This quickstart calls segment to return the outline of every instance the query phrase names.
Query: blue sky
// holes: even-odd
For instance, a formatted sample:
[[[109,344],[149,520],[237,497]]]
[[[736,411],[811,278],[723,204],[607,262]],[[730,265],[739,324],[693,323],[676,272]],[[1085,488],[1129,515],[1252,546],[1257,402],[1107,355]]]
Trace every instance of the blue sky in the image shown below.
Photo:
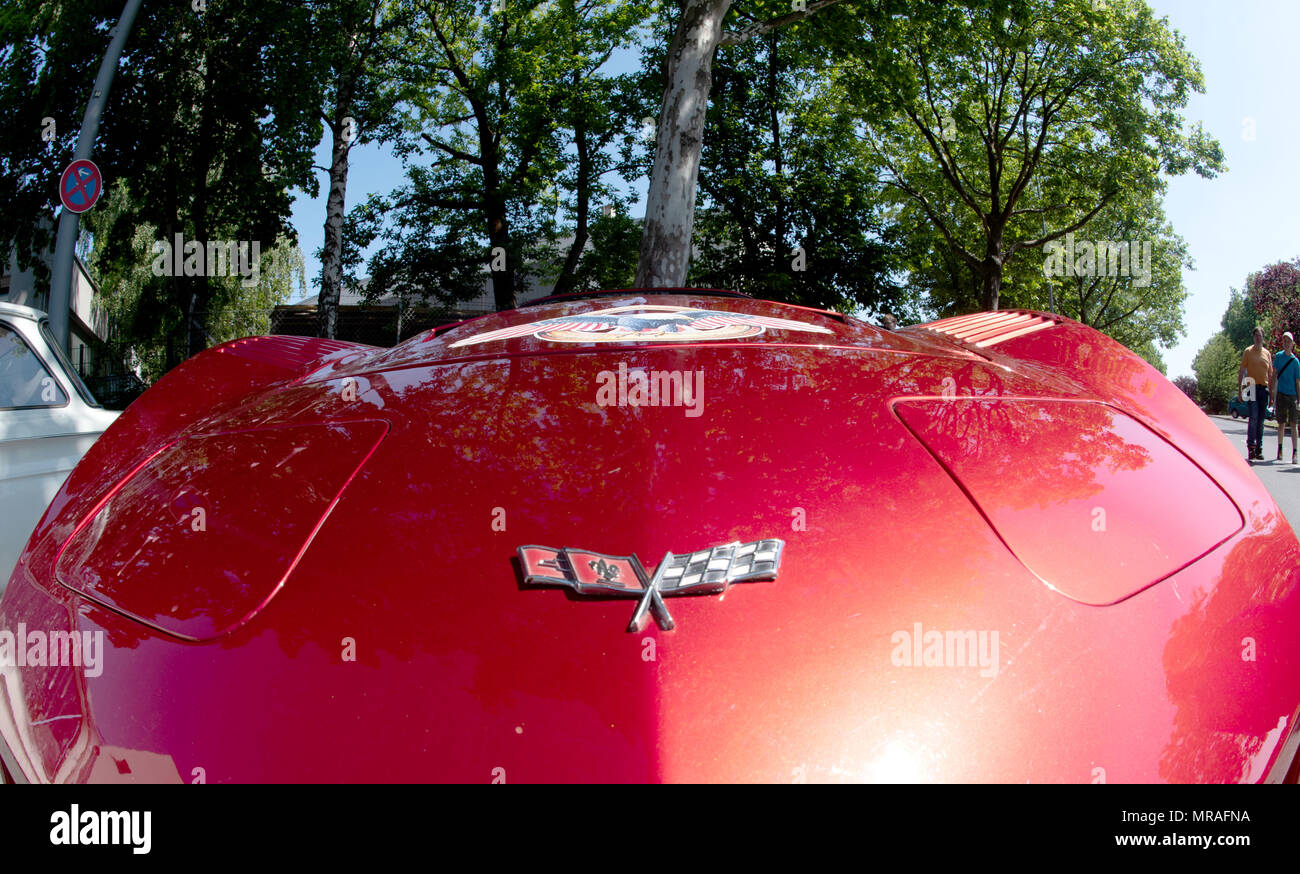
[[[1201,61],[1207,93],[1193,96],[1185,113],[1190,122],[1200,121],[1224,146],[1228,171],[1212,181],[1192,175],[1171,180],[1165,202],[1167,217],[1187,244],[1196,269],[1183,273],[1189,293],[1185,313],[1186,336],[1164,354],[1170,377],[1190,373],[1195,353],[1217,330],[1232,287],[1242,288],[1247,274],[1272,263],[1300,256],[1300,173],[1295,172],[1300,146],[1300,120],[1296,96],[1298,72],[1295,35],[1300,32],[1300,4],[1292,0],[1148,0],[1149,5],[1185,37],[1187,48]],[[353,149],[347,201],[349,209],[372,192],[386,193],[402,182],[401,163],[377,147],[366,146]],[[323,237],[325,176],[321,171],[321,197],[296,199],[292,219],[307,261],[309,287],[320,270],[315,256]],[[327,163],[327,148],[317,153],[317,164]]]
[[[1164,355],[1170,377],[1190,373],[1195,352],[1219,329],[1231,287],[1243,288],[1247,274],[1275,262],[1300,256],[1300,173],[1296,172],[1300,134],[1300,117],[1297,113],[1297,49],[1295,37],[1300,31],[1300,4],[1290,0],[1237,0],[1231,3],[1202,0],[1148,0],[1150,5],[1184,35],[1188,50],[1201,61],[1207,93],[1193,96],[1185,113],[1190,121],[1200,120],[1224,147],[1228,171],[1212,181],[1192,175],[1171,180],[1165,210],[1176,232],[1185,239],[1196,269],[1184,272],[1184,283],[1190,292],[1185,313],[1186,337]],[[1249,120],[1253,120],[1254,138],[1250,139]]]

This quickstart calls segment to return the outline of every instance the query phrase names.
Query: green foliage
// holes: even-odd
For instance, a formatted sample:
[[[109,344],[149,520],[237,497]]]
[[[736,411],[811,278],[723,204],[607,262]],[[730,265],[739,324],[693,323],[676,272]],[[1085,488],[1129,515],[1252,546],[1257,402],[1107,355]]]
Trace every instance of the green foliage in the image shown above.
[[[271,45],[273,59],[300,77],[298,89],[318,97],[312,104],[305,101],[297,107],[318,118],[349,146],[392,139],[398,121],[395,111],[404,82],[416,74],[406,47],[407,37],[414,24],[415,4],[404,0],[310,0],[294,11],[284,38]]]
[[[388,196],[373,195],[350,211],[345,226],[343,263],[348,286],[362,288],[362,251],[382,236],[386,243],[369,260],[364,299],[372,302],[385,294],[396,293],[431,304],[448,307],[481,294],[485,289],[484,252],[480,217],[469,210],[438,209],[432,202],[438,195],[429,190],[443,181],[432,178],[425,168],[414,167],[409,171],[407,187]]]
[[[37,258],[54,244],[54,224],[40,220],[53,217],[58,207],[57,182],[72,155],[84,105],[109,39],[102,28],[88,27],[86,22],[102,22],[121,13],[121,3],[80,0],[52,3],[35,0],[5,0],[5,15],[0,21],[0,205],[0,252],[16,246],[20,269],[34,268],[38,277],[48,279],[48,268]],[[111,182],[116,168],[99,161]],[[44,138],[52,130],[53,140]]]
[[[316,78],[320,97],[314,110],[326,124],[329,134],[328,196],[326,202],[323,244],[319,254],[321,263],[320,292],[317,297],[317,335],[335,337],[346,244],[343,236],[351,150],[354,145],[392,137],[398,125],[394,111],[400,95],[400,83],[412,77],[405,44],[413,23],[413,4],[386,0],[314,0],[306,16],[312,39],[308,51],[300,42],[276,47],[276,55],[287,55],[301,62],[306,79]],[[310,80],[303,84],[313,90]]]
[[[287,237],[280,237],[269,250],[261,252],[257,284],[247,285],[238,277],[224,277],[215,282],[220,290],[207,326],[212,342],[219,343],[248,336],[269,334],[271,329],[271,314],[274,308],[306,294],[305,263],[300,248]]]
[[[821,67],[809,38],[818,34],[811,23],[801,31],[778,30],[728,49],[717,58],[699,179],[701,210],[697,210],[691,283],[731,289],[773,299],[852,312],[859,309],[897,313],[911,310],[890,274],[894,264],[894,239],[885,229],[877,210],[880,187],[871,168],[853,160],[847,148],[853,134],[844,118],[827,112],[825,106],[809,100]]]
[[[1257,323],[1257,318],[1250,296],[1234,288],[1231,292],[1230,302],[1221,322],[1221,326],[1234,347],[1241,349],[1253,344],[1253,331]]]
[[[1172,347],[1184,333],[1183,310],[1188,293],[1182,280],[1182,269],[1192,267],[1185,242],[1172,230],[1156,197],[1148,196],[1136,201],[1126,198],[1107,206],[1082,230],[1070,236],[1075,245],[1073,272],[1088,274],[1044,277],[1041,285],[1013,286],[1017,293],[1022,288],[1032,289],[1038,306],[1046,305],[1043,286],[1054,286],[1057,311],[1099,329],[1136,351],[1143,345]],[[1063,265],[1069,256],[1063,244],[1054,249],[1049,243],[1049,254],[1044,258],[1042,274]],[[1091,257],[1085,256],[1081,244],[1086,242],[1094,246]]]
[[[620,211],[616,211],[611,215],[598,214],[591,220],[589,232],[589,246],[578,261],[567,291],[574,292],[630,288],[634,281],[641,236],[641,223]],[[558,279],[559,271],[563,269],[564,251],[558,250],[551,260],[552,271],[543,277],[548,280]]]
[[[923,284],[936,293],[951,291],[961,296],[931,301],[940,312],[970,310],[965,274],[979,276],[982,308],[997,308],[1004,274],[1026,252],[1082,227],[1112,201],[1141,203],[1161,191],[1161,173],[1214,175],[1222,169],[1222,149],[1199,129],[1185,132],[1181,115],[1190,92],[1204,90],[1200,70],[1179,39],[1139,0],[1114,0],[1104,5],[1078,0],[913,4],[879,0],[862,19],[860,36],[826,85],[828,99],[854,119],[860,160],[875,165],[896,194],[896,202],[919,212],[930,229],[911,250],[916,258],[940,237],[965,270],[948,270],[947,259],[918,259],[907,266],[924,274]]]
[[[1248,275],[1244,290],[1231,289],[1229,303],[1221,321],[1223,330],[1215,335],[1197,354],[1193,367],[1197,375],[1198,395],[1203,405],[1212,411],[1221,410],[1229,398],[1237,394],[1237,379],[1243,350],[1254,343],[1253,331],[1257,326],[1264,329],[1265,347],[1275,350],[1281,347],[1281,334],[1288,330],[1300,335],[1300,260],[1278,262]]]
[[[606,148],[628,120],[620,115],[626,101],[624,84],[598,72],[615,48],[628,43],[650,3],[643,0],[610,6],[574,2],[511,2],[503,12],[463,2],[419,3],[420,15],[405,48],[418,76],[402,86],[403,120],[395,147],[407,164],[407,183],[388,197],[357,209],[350,223],[371,239],[383,238],[386,249],[371,262],[372,288],[398,288],[447,303],[481,293],[483,272],[498,249],[504,252],[506,269],[491,273],[498,307],[511,305],[528,280],[525,264],[544,274],[555,260],[555,241],[575,231],[575,252],[562,269],[572,276],[593,223],[588,215],[592,205],[611,198],[611,187],[601,179],[615,163]],[[578,164],[565,159],[576,152]]]
[[[203,12],[186,3],[155,5],[138,16],[105,108],[94,157],[103,172],[112,209],[101,206],[82,219],[93,234],[93,260],[101,276],[110,278],[106,294],[116,294],[111,277],[129,282],[120,293],[142,311],[121,320],[127,336],[145,345],[163,341],[168,365],[205,346],[234,294],[219,276],[152,277],[129,284],[152,260],[143,233],[162,239],[257,241],[266,252],[294,231],[288,223],[292,187],[312,191],[311,151],[320,134],[312,90],[301,86],[295,59],[270,50],[269,46],[310,45],[297,4],[288,0],[211,0]],[[0,214],[0,249],[16,242],[20,260],[29,260],[49,248],[51,233],[36,218],[54,213],[58,174],[70,159],[87,94],[121,8],[121,2],[71,2],[39,4],[23,28],[6,28],[0,52],[6,59],[0,79],[0,194],[7,206]],[[42,117],[54,118],[58,137],[48,145],[39,139]]]
[[[628,49],[636,42],[654,4],[648,0],[618,3],[596,14],[581,14],[574,0],[565,0],[551,42],[557,51],[567,50],[573,59],[568,66],[568,80],[557,123],[564,168],[554,179],[560,211],[553,233],[570,241],[557,272],[554,293],[567,293],[587,286],[595,275],[622,276],[628,233],[634,229],[625,217],[629,199],[619,194],[619,183],[632,172],[629,162],[620,159],[614,147],[621,140],[626,143],[635,129],[643,97],[644,80],[640,74],[607,75],[602,69],[616,49]],[[612,214],[606,215],[602,208],[609,207]]]
[[[406,164],[401,185],[353,206],[342,226],[343,280],[356,286],[367,273],[371,296],[397,291],[446,305],[481,294],[488,279],[507,304],[535,272],[562,291],[629,286],[634,274],[640,232],[624,193],[650,165],[640,119],[659,114],[665,53],[679,6],[651,1],[512,0],[500,11],[486,0],[210,0],[204,14],[183,3],[147,7],[132,33],[94,156],[108,178],[107,200],[84,218],[92,264],[121,337],[157,374],[191,347],[265,324],[252,317],[300,280],[287,221],[292,190],[318,191],[311,151],[351,117],[356,141],[388,143]],[[845,0],[812,16],[718,51],[704,137],[691,280],[809,305],[893,313],[908,321],[981,309],[995,290],[998,305],[1057,310],[1103,330],[1163,369],[1159,350],[1181,335],[1187,250],[1161,211],[1162,174],[1216,174],[1224,165],[1218,144],[1181,118],[1188,96],[1203,88],[1200,70],[1177,36],[1139,0],[965,0],[951,3]],[[121,0],[11,0],[0,22],[0,244],[16,243],[23,263],[48,246],[55,180],[70,156],[81,109]],[[178,233],[189,239],[262,240],[266,288],[250,290],[219,277],[153,277],[150,245]],[[1104,274],[1044,277],[1045,245],[1071,231],[1080,240],[1152,241],[1152,282]],[[1253,275],[1223,320],[1231,344],[1257,318],[1277,331],[1296,325],[1298,272],[1276,265]],[[725,27],[735,31],[791,12],[787,0],[734,3]],[[644,39],[640,71],[610,75],[608,59]],[[505,249],[508,271],[488,273],[493,247]],[[57,119],[54,143],[39,138],[45,117]],[[361,252],[383,243],[366,265]]]
[[[146,383],[161,377],[171,365],[168,356],[185,327],[178,312],[168,304],[169,278],[156,276],[152,270],[155,242],[160,238],[156,226],[144,223],[135,226],[128,244],[131,256],[124,258],[92,244],[86,261],[88,270],[100,288],[99,305],[103,307],[113,327],[109,337],[109,350],[120,360],[137,366]],[[239,274],[208,278],[213,292],[205,328],[210,344],[270,332],[271,310],[306,292],[304,259],[295,242],[282,235],[271,248],[260,251],[256,285],[245,285]],[[121,227],[121,216],[130,208],[131,196],[126,185],[118,185],[97,208],[84,216],[85,233],[92,239],[105,228]]]
[[[1197,354],[1193,362],[1193,370],[1196,376],[1198,398],[1201,405],[1209,412],[1220,412],[1225,409],[1229,399],[1237,394],[1237,381],[1242,349],[1237,347],[1224,332],[1219,332],[1213,336]]]

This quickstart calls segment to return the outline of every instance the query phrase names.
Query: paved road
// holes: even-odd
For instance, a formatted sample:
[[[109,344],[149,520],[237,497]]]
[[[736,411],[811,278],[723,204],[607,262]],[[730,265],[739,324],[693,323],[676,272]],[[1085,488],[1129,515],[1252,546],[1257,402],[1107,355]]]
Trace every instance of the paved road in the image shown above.
[[[1252,468],[1283,511],[1296,533],[1300,537],[1300,465],[1291,465],[1291,442],[1289,434],[1283,444],[1283,462],[1274,461],[1277,453],[1277,431],[1275,423],[1267,422],[1263,438],[1264,456],[1267,461],[1253,463]],[[1246,453],[1245,444],[1247,419],[1235,419],[1225,416],[1210,416],[1211,419],[1230,440],[1244,458]]]

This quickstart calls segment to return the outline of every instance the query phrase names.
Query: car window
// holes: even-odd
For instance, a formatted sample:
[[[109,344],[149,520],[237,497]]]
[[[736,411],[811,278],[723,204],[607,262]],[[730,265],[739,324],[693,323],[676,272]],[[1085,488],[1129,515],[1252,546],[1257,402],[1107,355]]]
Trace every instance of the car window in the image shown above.
[[[0,323],[0,408],[46,407],[61,406],[67,403],[68,399],[61,386],[18,332],[4,323]]]
[[[39,323],[39,328],[49,350],[53,352],[63,368],[65,377],[72,383],[74,388],[88,405],[99,408],[102,406],[82,380],[77,370],[68,359],[61,345],[54,336],[47,319],[42,319]]]

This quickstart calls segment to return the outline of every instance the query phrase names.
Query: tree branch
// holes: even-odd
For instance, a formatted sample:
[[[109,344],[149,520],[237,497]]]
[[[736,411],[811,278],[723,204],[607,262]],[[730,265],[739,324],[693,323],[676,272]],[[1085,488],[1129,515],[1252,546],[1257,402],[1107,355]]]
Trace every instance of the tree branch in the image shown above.
[[[737,31],[725,31],[720,35],[719,46],[726,46],[742,44],[752,38],[766,33],[777,28],[807,17],[822,9],[842,1],[840,0],[815,0],[802,11],[790,13],[762,22],[754,24]]]
[[[1023,241],[1017,241],[1010,246],[1005,254],[1008,261],[1011,256],[1021,249],[1038,248],[1065,235],[1081,228],[1089,221],[1119,192],[1113,189],[1105,195],[1095,208],[1077,222],[1058,231],[1035,240]]]
[[[481,166],[483,162],[482,158],[455,148],[443,143],[427,133],[421,133],[421,137],[432,146],[441,150],[453,157],[461,160]]]

